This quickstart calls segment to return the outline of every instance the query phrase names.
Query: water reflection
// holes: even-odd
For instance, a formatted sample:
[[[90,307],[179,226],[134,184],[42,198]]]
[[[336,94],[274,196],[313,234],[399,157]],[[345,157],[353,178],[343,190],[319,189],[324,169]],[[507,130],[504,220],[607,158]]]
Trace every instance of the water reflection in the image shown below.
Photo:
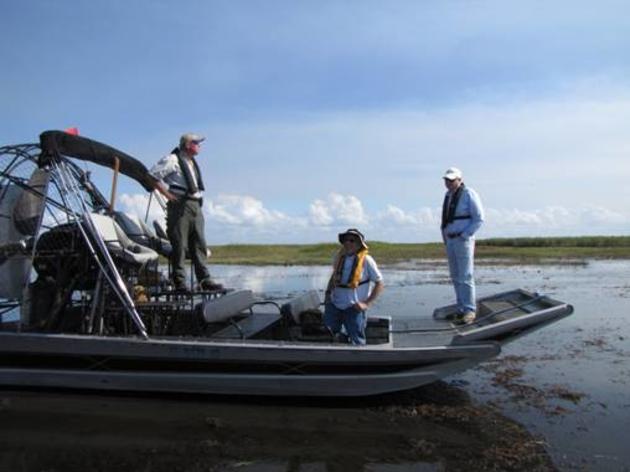
[[[289,296],[296,292],[313,289],[323,291],[327,285],[332,269],[327,266],[224,266],[218,265],[212,267],[214,277],[218,278],[227,286],[242,289],[250,289],[259,294]],[[431,266],[420,269],[404,269],[386,268],[382,269],[387,281],[388,286],[398,287],[413,286],[428,284],[441,284],[448,281],[448,273],[444,267]]]
[[[249,289],[260,295],[265,295],[269,297],[285,297],[290,296],[296,292],[314,289],[324,291],[330,275],[330,268],[323,266],[213,266],[213,276],[220,280],[226,286],[238,289]]]

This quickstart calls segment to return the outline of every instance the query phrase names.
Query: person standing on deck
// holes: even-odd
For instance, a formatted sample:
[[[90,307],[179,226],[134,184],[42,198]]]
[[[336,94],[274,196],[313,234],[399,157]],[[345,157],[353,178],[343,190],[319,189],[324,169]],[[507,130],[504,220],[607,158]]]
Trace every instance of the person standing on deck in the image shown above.
[[[335,336],[339,335],[343,326],[348,337],[349,342],[356,345],[366,345],[366,331],[367,320],[366,311],[384,289],[383,278],[373,258],[368,253],[368,247],[362,233],[356,229],[352,228],[338,235],[338,239],[342,246],[335,258],[333,265],[334,269],[326,289],[325,303],[324,322]],[[375,285],[370,292],[370,283]]]
[[[171,260],[172,280],[177,292],[188,293],[185,283],[186,275],[184,266],[187,250],[190,254],[196,277],[202,290],[206,291],[223,290],[223,285],[213,282],[206,266],[207,256],[207,247],[205,239],[205,222],[202,209],[204,185],[198,165],[195,158],[199,153],[204,137],[193,133],[187,133],[181,136],[179,144],[171,153],[160,159],[150,172],[158,181],[156,189],[167,198],[167,233],[172,247]]]
[[[463,323],[472,323],[476,317],[476,301],[474,274],[474,264],[475,234],[482,225],[484,218],[483,208],[479,195],[471,188],[464,185],[462,172],[453,166],[447,170],[443,177],[447,191],[443,202],[441,226],[442,239],[446,247],[450,275],[455,291],[457,303],[457,310],[456,321]]]

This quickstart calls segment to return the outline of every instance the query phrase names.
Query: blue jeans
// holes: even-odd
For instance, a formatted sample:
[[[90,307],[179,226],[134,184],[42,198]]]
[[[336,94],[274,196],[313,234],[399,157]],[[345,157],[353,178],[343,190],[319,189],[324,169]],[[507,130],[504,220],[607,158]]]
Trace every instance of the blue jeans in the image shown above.
[[[455,291],[458,310],[461,312],[472,311],[476,311],[475,295],[474,268],[474,254],[475,242],[474,238],[469,238],[455,237],[446,240],[446,248],[448,259],[450,275]]]
[[[325,306],[324,317],[324,321],[327,327],[335,334],[339,333],[343,325],[351,343],[357,345],[366,345],[366,340],[365,330],[367,323],[366,312],[360,311],[353,307],[342,310],[338,308],[332,303],[328,302]]]

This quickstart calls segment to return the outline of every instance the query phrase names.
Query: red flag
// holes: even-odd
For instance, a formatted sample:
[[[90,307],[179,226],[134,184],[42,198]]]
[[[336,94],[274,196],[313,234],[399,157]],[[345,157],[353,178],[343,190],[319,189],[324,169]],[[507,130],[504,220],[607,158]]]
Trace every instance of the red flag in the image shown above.
[[[79,135],[79,129],[76,127],[72,127],[64,130],[66,133],[77,136]]]

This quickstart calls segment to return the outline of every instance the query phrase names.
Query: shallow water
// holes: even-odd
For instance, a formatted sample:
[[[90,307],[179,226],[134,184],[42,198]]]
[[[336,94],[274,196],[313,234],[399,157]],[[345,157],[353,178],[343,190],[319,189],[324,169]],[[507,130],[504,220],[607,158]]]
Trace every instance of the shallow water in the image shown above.
[[[453,385],[462,386],[477,402],[495,405],[507,416],[518,421],[545,442],[556,466],[562,470],[630,470],[630,451],[624,431],[630,426],[630,261],[591,261],[587,263],[550,266],[477,266],[477,295],[482,296],[517,288],[543,293],[575,306],[574,315],[505,346],[498,361],[447,379]],[[452,303],[453,294],[446,269],[442,264],[411,264],[383,269],[387,289],[370,311],[395,317],[430,317],[434,308]],[[215,276],[231,287],[252,288],[260,294],[282,298],[307,289],[323,289],[330,271],[328,267],[214,267]],[[519,374],[515,381],[493,384],[495,375],[508,369]]]
[[[627,321],[630,304],[630,261],[595,261],[584,264],[549,266],[481,266],[477,268],[478,297],[517,288],[544,293],[575,306],[575,315],[505,346],[500,358],[437,384],[420,389],[412,400],[395,397],[386,401],[385,410],[374,410],[374,402],[251,400],[244,401],[210,397],[156,397],[80,395],[72,392],[0,392],[0,416],[16,430],[0,430],[7,445],[0,467],[24,463],[23,470],[72,470],[109,470],[120,456],[121,467],[128,470],[175,470],[183,457],[193,460],[185,470],[298,471],[362,470],[367,471],[468,470],[460,452],[481,448],[474,439],[489,427],[517,442],[542,444],[558,470],[630,470],[630,451],[625,434],[630,422],[630,328]],[[382,267],[387,289],[370,312],[395,317],[430,318],[433,308],[452,303],[453,294],[443,261]],[[324,290],[330,271],[329,267],[281,267],[212,266],[213,276],[228,287],[253,289],[259,296],[283,299],[308,289]],[[437,419],[419,413],[422,404],[431,408],[447,397],[458,397],[445,408],[482,412],[480,418],[453,424]],[[527,437],[500,419],[504,416],[527,428]],[[81,440],[86,458],[74,454],[70,446]],[[436,451],[409,455],[411,450],[430,446]]]

